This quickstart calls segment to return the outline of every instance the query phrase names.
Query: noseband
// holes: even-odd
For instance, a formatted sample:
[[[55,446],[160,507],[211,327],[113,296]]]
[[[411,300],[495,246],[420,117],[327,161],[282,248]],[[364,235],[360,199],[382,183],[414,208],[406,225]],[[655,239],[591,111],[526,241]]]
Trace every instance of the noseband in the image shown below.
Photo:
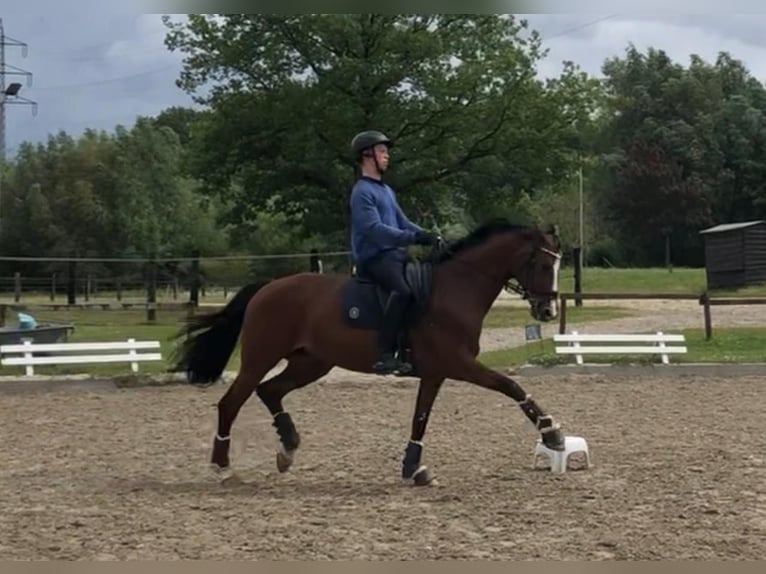
[[[534,301],[544,299],[554,299],[558,297],[558,291],[539,292],[535,291],[531,291],[524,287],[513,277],[505,283],[504,288],[508,291],[512,291],[520,295],[522,299]],[[527,284],[532,285],[537,261],[537,254],[540,252],[550,255],[556,259],[561,259],[561,255],[551,250],[541,246],[536,246],[523,266],[527,269]]]
[[[555,299],[558,298],[558,291],[538,292],[530,290],[522,286],[520,282],[513,277],[505,283],[504,288],[508,291],[512,291],[520,295],[525,300],[535,301]],[[556,261],[561,259],[561,255],[543,246],[542,245],[542,238],[538,238],[536,243],[524,265],[527,271],[525,284],[529,285],[533,285],[534,274],[537,267],[537,260],[538,252],[542,252],[553,257]],[[556,238],[556,243],[559,244],[558,235],[554,234]]]

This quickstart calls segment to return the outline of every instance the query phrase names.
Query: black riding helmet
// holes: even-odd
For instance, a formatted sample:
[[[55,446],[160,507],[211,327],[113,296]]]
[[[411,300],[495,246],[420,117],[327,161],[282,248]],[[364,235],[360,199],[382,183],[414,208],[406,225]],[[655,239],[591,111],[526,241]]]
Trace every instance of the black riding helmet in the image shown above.
[[[373,130],[366,130],[358,133],[352,140],[351,145],[352,151],[356,160],[360,160],[364,151],[382,143],[388,145],[389,147],[393,147],[393,141],[389,139],[386,135],[379,131]]]

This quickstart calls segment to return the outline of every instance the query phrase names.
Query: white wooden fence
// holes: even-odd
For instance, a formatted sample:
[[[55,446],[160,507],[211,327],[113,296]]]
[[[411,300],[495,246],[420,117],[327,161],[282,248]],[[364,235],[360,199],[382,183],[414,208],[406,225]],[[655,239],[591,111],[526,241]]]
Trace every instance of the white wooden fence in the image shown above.
[[[130,363],[132,372],[139,372],[139,362],[163,360],[160,352],[149,352],[139,353],[138,350],[157,349],[161,348],[159,341],[138,341],[132,338],[126,341],[104,342],[50,343],[33,343],[27,340],[20,344],[4,345],[0,346],[1,365],[6,366],[24,366],[26,376],[34,376],[34,365],[84,364],[91,363],[116,363],[121,362]],[[126,351],[122,353],[116,353],[112,351]],[[111,353],[102,353],[109,350]]]
[[[594,355],[625,354],[645,354],[660,355],[663,364],[669,364],[669,354],[687,353],[687,347],[683,345],[670,346],[666,343],[681,343],[685,342],[684,334],[664,334],[660,332],[653,334],[580,334],[574,331],[570,334],[554,334],[554,343],[564,343],[556,346],[556,353],[574,355],[578,364],[583,364],[583,355],[588,354]],[[612,343],[609,345],[594,345],[590,343]],[[639,345],[635,343],[648,343],[643,345]]]

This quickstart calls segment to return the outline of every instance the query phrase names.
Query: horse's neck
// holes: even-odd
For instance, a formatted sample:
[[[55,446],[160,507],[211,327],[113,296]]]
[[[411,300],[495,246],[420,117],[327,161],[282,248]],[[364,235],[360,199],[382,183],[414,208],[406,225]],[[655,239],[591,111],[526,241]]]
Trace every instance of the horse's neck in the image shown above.
[[[487,313],[505,285],[507,274],[494,263],[498,257],[493,257],[491,246],[472,250],[457,254],[453,259],[443,263],[442,276],[462,305],[469,305],[483,315]]]

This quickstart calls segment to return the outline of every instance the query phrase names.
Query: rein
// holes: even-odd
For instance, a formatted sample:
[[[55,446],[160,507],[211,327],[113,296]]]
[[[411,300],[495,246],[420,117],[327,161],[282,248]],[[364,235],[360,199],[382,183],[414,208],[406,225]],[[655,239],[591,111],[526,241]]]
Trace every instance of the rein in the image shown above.
[[[523,286],[514,276],[503,282],[503,289],[509,292],[514,292],[520,295],[523,300],[533,300],[545,298],[558,298],[558,291],[542,292],[531,291]],[[537,254],[540,252],[550,255],[556,259],[561,259],[561,255],[547,248],[542,246],[538,243],[534,248],[522,267],[527,269],[527,277],[529,280],[534,273]],[[438,260],[438,256],[445,252],[450,253],[450,248],[449,243],[442,238],[433,248],[428,260],[434,261]],[[489,279],[494,279],[490,274],[470,263],[457,259],[453,260],[471,269],[478,274]],[[527,284],[532,284],[528,280]]]

